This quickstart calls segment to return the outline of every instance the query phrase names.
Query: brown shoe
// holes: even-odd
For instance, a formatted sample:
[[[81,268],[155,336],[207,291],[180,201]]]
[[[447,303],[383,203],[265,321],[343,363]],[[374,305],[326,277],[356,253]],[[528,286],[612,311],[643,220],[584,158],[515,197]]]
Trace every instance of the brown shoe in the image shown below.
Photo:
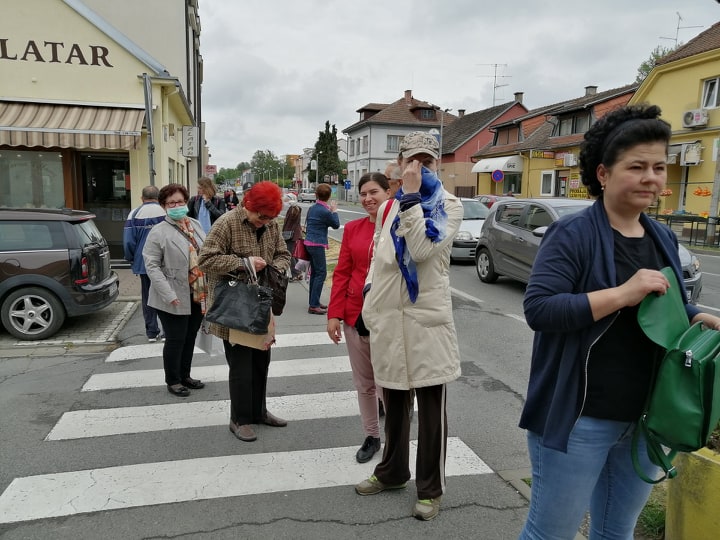
[[[277,417],[270,413],[266,411],[265,416],[262,421],[266,425],[274,427],[283,427],[287,426],[287,421],[283,419]]]
[[[239,425],[231,421],[229,427],[230,431],[234,434],[235,437],[242,441],[246,442],[250,442],[255,441],[257,437],[251,425],[247,424],[243,425]]]

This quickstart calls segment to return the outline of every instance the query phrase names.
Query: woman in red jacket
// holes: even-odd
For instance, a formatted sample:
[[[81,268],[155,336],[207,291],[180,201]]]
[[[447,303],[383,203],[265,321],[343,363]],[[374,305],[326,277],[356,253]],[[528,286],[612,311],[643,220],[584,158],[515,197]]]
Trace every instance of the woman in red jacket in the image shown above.
[[[369,173],[362,176],[358,184],[361,204],[369,214],[367,217],[348,222],[344,227],[343,238],[337,264],[334,270],[329,304],[327,329],[330,340],[339,344],[344,329],[351,366],[353,382],[358,394],[359,408],[366,439],[356,454],[357,461],[361,463],[368,462],[380,448],[378,399],[376,393],[373,370],[370,358],[370,347],[367,333],[362,325],[356,325],[361,312],[363,301],[362,292],[372,256],[374,231],[379,207],[388,199],[390,190],[387,178],[382,173]]]

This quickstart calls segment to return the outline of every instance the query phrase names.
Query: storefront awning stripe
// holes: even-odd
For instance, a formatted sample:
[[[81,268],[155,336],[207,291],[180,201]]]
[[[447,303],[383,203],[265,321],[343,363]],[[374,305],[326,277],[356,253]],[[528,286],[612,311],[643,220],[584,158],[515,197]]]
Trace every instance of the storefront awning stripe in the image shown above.
[[[135,149],[139,147],[144,117],[144,109],[41,104],[10,102],[0,102],[0,145],[103,149]]]

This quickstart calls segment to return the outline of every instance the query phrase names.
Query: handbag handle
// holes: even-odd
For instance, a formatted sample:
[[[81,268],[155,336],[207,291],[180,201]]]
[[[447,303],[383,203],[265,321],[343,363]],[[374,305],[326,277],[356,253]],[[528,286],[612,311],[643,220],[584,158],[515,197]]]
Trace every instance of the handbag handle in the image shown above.
[[[633,466],[638,476],[645,482],[651,484],[656,484],[668,479],[676,478],[677,471],[672,462],[677,452],[672,449],[667,455],[664,451],[661,444],[654,438],[647,428],[644,414],[636,424],[631,443],[631,454]],[[648,477],[643,470],[639,461],[638,449],[639,436],[641,429],[645,437],[648,456],[652,462],[661,468],[665,475],[658,479],[654,480]]]
[[[242,260],[244,268],[248,277],[248,282],[254,284],[258,284],[258,279],[256,270],[252,262],[250,257],[243,257]]]

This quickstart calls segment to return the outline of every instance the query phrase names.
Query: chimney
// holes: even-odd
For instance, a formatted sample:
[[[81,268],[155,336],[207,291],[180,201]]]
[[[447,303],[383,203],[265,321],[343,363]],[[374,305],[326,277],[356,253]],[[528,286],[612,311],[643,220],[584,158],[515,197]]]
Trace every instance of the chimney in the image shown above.
[[[514,94],[515,102],[522,104],[523,102],[523,100],[524,92],[515,92]]]
[[[585,87],[585,96],[589,96],[594,95],[597,93],[597,89],[598,87],[594,85],[590,85]]]
[[[458,109],[458,116],[459,118],[463,118],[465,114],[466,109]]]
[[[404,96],[407,105],[410,106],[412,101],[412,90],[405,90]]]

